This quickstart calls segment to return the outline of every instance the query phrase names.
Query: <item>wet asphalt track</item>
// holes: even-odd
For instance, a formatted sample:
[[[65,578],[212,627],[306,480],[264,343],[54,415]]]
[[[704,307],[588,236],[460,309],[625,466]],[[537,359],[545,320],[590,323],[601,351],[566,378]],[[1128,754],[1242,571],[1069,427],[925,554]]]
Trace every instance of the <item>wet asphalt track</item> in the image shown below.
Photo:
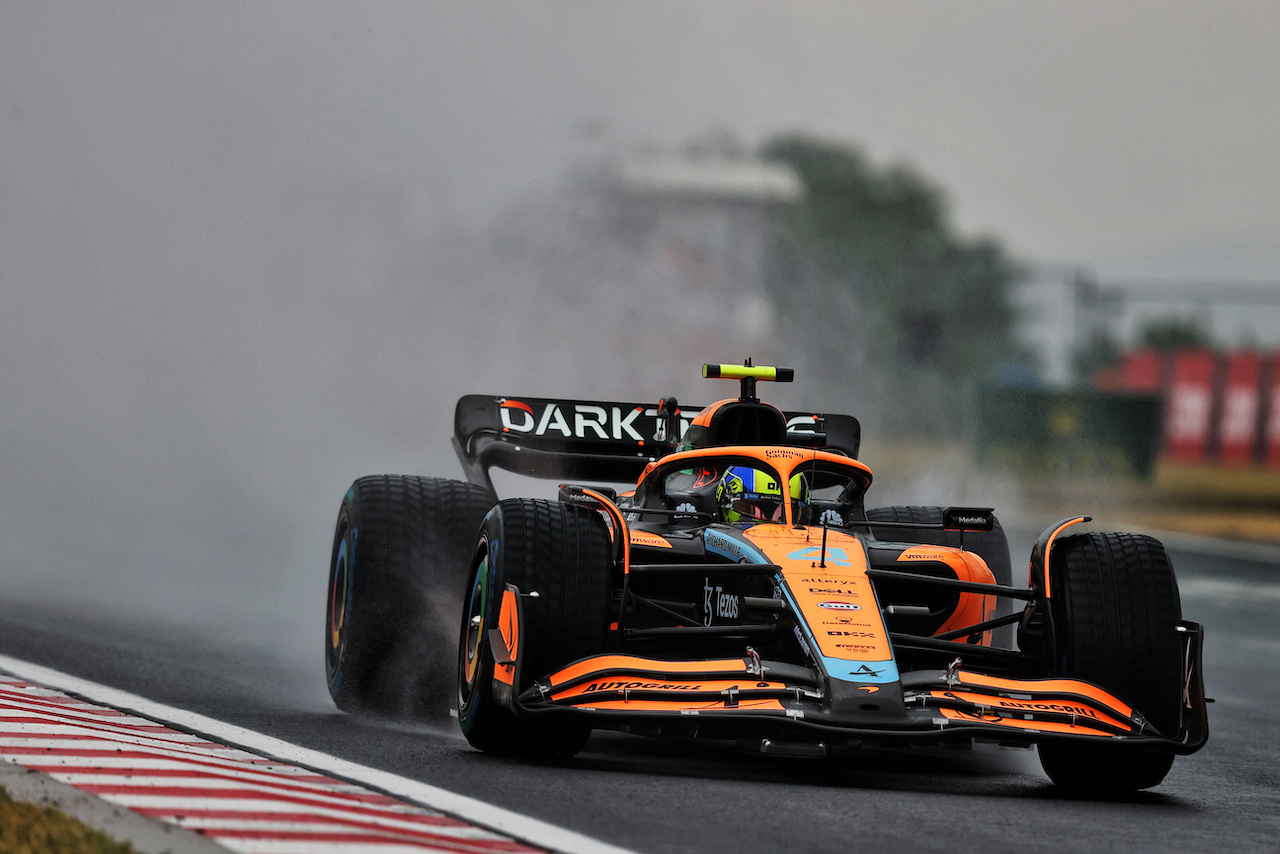
[[[1216,557],[1171,549],[1183,593],[1184,615],[1206,624],[1207,689],[1213,698],[1210,745],[1199,754],[1178,760],[1162,787],[1117,803],[1064,799],[1041,774],[1033,752],[1024,751],[885,753],[840,766],[763,760],[714,746],[672,744],[616,735],[597,735],[582,755],[566,765],[538,765],[491,758],[470,750],[451,721],[417,724],[359,719],[337,713],[324,700],[317,615],[314,659],[292,660],[191,630],[134,623],[46,604],[0,602],[0,652],[482,799],[642,852],[795,850],[808,852],[893,851],[1280,851],[1280,561]]]

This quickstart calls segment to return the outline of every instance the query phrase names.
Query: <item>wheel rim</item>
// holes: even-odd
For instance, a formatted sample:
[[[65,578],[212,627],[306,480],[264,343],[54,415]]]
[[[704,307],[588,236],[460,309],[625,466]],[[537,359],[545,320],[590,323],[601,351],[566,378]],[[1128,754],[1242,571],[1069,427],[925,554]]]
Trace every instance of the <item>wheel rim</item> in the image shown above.
[[[326,666],[331,683],[340,677],[339,668],[345,648],[346,632],[350,610],[352,571],[353,567],[355,531],[344,525],[336,545],[331,571],[329,598],[327,606],[326,647]]]
[[[459,671],[459,697],[461,709],[465,709],[470,705],[480,679],[481,643],[486,626],[486,607],[488,580],[488,556],[486,552],[481,557],[476,567],[467,609],[465,615],[459,652],[460,656]]]

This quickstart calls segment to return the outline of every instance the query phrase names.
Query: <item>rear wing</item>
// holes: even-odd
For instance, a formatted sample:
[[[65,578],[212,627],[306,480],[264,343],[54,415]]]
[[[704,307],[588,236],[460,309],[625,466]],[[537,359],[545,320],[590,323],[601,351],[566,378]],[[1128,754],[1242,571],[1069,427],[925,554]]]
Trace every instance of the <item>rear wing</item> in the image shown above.
[[[674,450],[682,434],[703,407],[681,407],[670,397],[657,404],[563,399],[519,398],[466,395],[456,405],[453,443],[468,481],[492,488],[489,470],[496,468],[532,477],[614,483],[634,483],[647,465]],[[856,458],[860,442],[860,425],[854,416],[784,411],[787,422],[787,444],[835,450]]]

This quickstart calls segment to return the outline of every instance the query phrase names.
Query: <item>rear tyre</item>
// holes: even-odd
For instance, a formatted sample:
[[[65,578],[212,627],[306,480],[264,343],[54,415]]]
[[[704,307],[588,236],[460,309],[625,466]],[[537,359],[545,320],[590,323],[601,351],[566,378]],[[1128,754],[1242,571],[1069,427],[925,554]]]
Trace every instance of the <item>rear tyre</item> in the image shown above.
[[[330,563],[325,646],[326,674],[330,695],[341,710],[395,716],[443,715],[448,707],[456,638],[453,630],[474,537],[486,512],[496,501],[490,490],[473,484],[427,477],[383,475],[360,478],[353,483],[340,506]]]
[[[998,518],[991,532],[963,532],[963,547],[981,557],[991,571],[997,585],[1012,586],[1011,558],[1007,538]],[[961,547],[961,532],[934,528],[884,527],[879,528],[872,526],[872,536],[885,541],[901,541],[955,547]],[[942,523],[942,508],[938,506],[889,506],[866,510],[868,522],[883,521],[918,523],[925,525],[937,525]],[[1013,648],[1014,626],[997,628],[992,634],[994,647]],[[1001,598],[997,603],[997,616],[1015,613],[1017,603]]]
[[[473,559],[460,634],[457,679],[458,719],[468,742],[480,750],[507,755],[566,757],[577,753],[591,734],[586,726],[516,716],[504,701],[512,690],[518,695],[536,680],[582,657],[599,653],[605,648],[611,595],[611,541],[607,528],[597,512],[561,503],[527,499],[501,501],[483,520]],[[509,687],[495,678],[495,663],[487,631],[497,626],[503,592],[510,583],[521,591],[520,683]]]
[[[1097,684],[1140,712],[1163,736],[1176,737],[1181,726],[1182,644],[1176,629],[1181,619],[1180,600],[1173,569],[1160,542],[1144,535],[1108,532],[1079,534],[1059,539],[1052,546],[1050,571],[1051,603],[1057,654],[1050,666],[1050,675],[1067,675]],[[1136,750],[1115,744],[1045,743],[1038,748],[1045,772],[1058,786],[1078,792],[1108,794],[1127,792],[1157,786],[1171,769],[1173,753]]]

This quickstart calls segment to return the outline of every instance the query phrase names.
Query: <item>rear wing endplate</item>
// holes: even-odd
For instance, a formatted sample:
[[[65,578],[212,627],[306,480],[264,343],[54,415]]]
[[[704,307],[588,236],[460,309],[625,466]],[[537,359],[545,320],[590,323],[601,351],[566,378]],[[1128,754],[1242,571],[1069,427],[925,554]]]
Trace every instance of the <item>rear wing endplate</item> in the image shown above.
[[[633,484],[648,464],[673,451],[683,433],[702,407],[679,407],[669,398],[661,404],[646,403],[465,395],[456,405],[453,442],[468,481],[492,488],[489,470],[495,468],[537,478]],[[786,411],[788,444],[839,451],[856,458],[860,442],[860,425],[853,416]]]

